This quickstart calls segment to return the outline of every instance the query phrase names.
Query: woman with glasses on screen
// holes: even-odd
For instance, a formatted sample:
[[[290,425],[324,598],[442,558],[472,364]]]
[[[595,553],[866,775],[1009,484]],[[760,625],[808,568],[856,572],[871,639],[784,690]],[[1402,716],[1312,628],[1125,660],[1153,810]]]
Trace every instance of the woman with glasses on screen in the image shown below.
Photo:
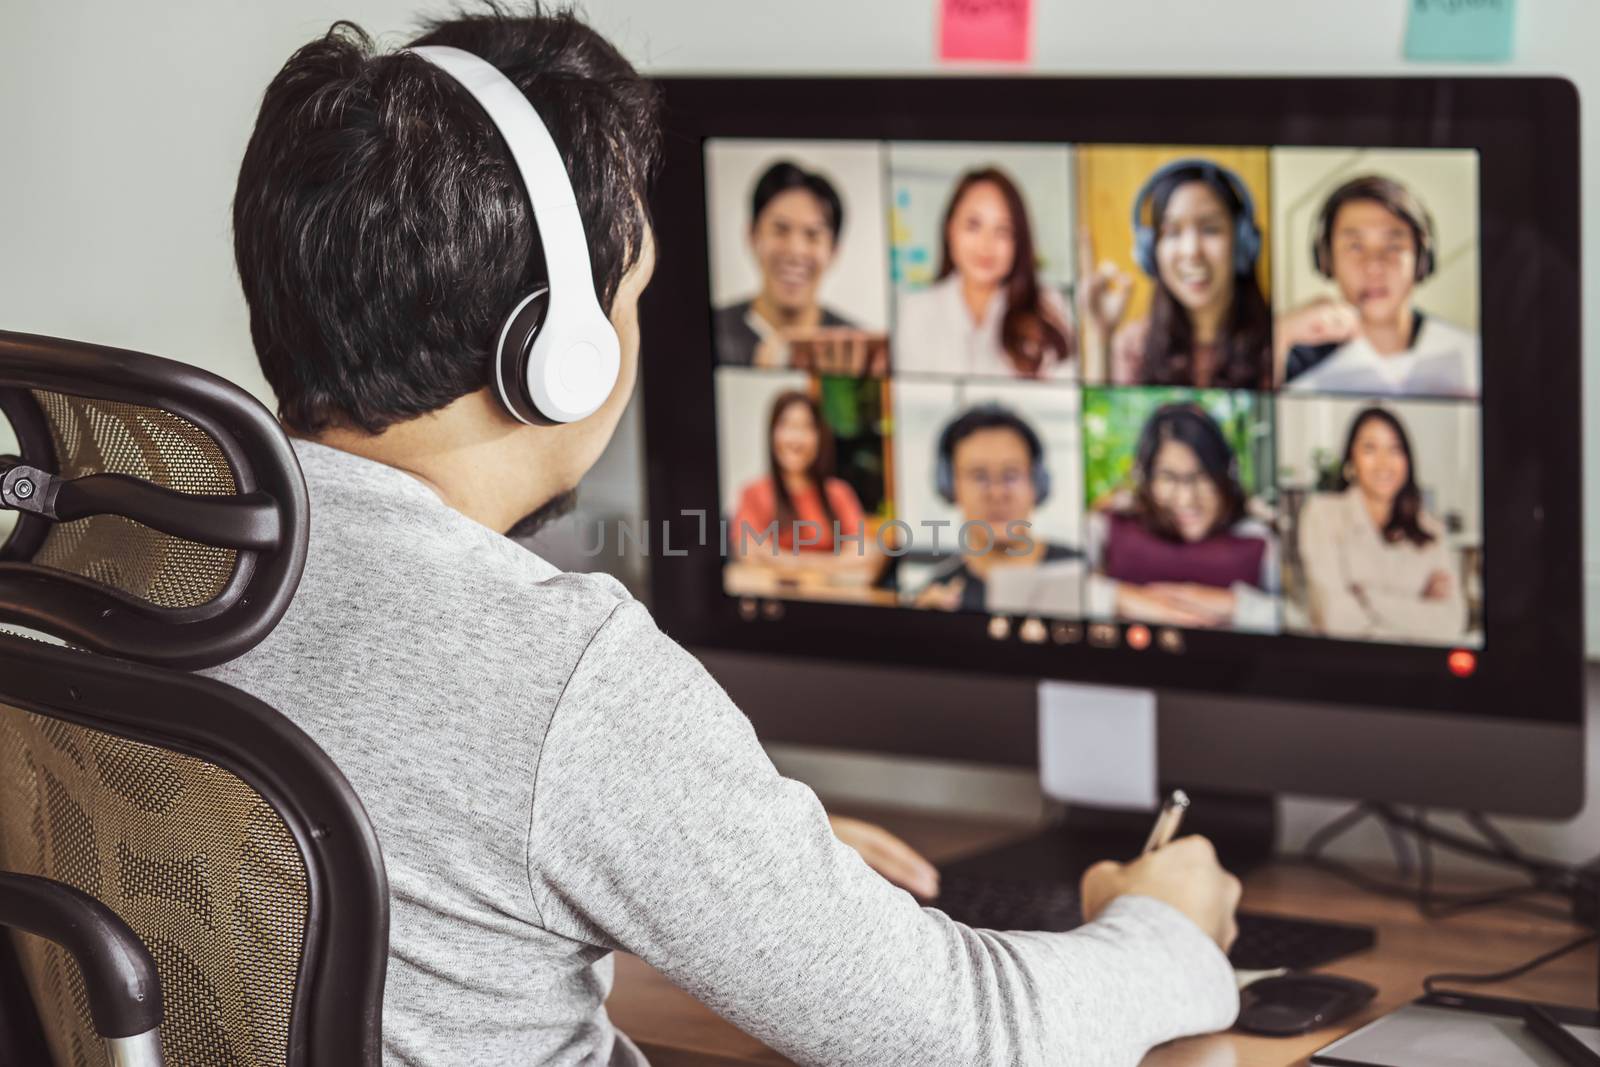
[[[747,484],[741,491],[729,535],[733,558],[794,573],[809,571],[820,574],[856,574],[864,580],[882,563],[875,544],[864,532],[865,512],[852,486],[835,475],[834,438],[818,403],[805,393],[791,390],[780,393],[774,400],[767,425],[768,474]]]
[[[1397,415],[1374,406],[1361,411],[1350,425],[1337,492],[1317,494],[1308,499],[1299,520],[1299,539],[1312,631],[1330,637],[1398,640],[1447,644],[1460,640],[1466,629],[1467,610],[1459,573],[1438,521],[1424,511],[1410,441]]]
[[[1102,338],[1110,338],[1107,360],[1110,381],[1120,385],[1173,385],[1264,390],[1271,389],[1272,317],[1255,272],[1262,241],[1248,187],[1234,172],[1206,159],[1181,159],[1157,170],[1134,197],[1134,259],[1155,284],[1148,316],[1119,326],[1132,285],[1128,276],[1110,263],[1087,271],[1087,305]],[[1086,269],[1094,258],[1086,237],[1081,258]]]
[[[1196,404],[1170,404],[1155,410],[1142,429],[1134,460],[1135,487],[1131,499],[1091,512],[1088,525],[1090,554],[1097,564],[1088,586],[1087,613],[1091,618],[1135,620],[1175,626],[1273,631],[1278,625],[1278,564],[1275,540],[1267,525],[1248,516],[1246,494],[1238,479],[1236,455],[1216,421]]]
[[[947,374],[1037,378],[1077,377],[1077,360],[1066,300],[1037,277],[1035,250],[1027,209],[1016,184],[1001,170],[991,167],[968,172],[958,180],[944,215],[940,269],[933,285],[899,298],[893,359],[897,370]]]

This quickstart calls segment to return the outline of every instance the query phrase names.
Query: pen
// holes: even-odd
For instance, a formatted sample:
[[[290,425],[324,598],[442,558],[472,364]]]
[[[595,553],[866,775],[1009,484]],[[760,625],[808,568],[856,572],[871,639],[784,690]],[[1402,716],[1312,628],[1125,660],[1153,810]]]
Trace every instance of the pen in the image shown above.
[[[1592,1067],[1600,1064],[1600,1056],[1562,1026],[1541,1006],[1526,1003],[1523,1007],[1525,1026],[1534,1036],[1568,1063],[1577,1067]]]
[[[1182,789],[1175,789],[1165,801],[1142,850],[1142,854],[1148,854],[1168,844],[1175,835],[1190,804],[1187,794]]]

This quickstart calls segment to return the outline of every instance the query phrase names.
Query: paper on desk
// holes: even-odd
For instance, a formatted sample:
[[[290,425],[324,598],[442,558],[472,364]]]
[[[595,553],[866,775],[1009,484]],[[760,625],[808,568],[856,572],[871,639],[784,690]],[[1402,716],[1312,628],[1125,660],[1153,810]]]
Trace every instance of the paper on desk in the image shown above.
[[[1156,737],[1156,698],[1152,691],[1045,681],[1038,685],[1038,702],[1041,786],[1045,794],[1059,801],[1116,809],[1153,810],[1157,804]]]
[[[1505,60],[1511,58],[1515,7],[1515,0],[1411,0],[1403,53],[1407,59],[1442,61],[1482,61]]]

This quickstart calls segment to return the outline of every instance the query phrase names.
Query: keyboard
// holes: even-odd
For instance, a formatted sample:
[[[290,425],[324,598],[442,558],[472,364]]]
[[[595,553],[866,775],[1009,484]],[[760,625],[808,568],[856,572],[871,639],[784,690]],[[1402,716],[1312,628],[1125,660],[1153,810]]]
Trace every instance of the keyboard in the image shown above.
[[[1065,883],[992,879],[947,873],[941,878],[940,895],[933,905],[966,925],[982,929],[1066,931],[1082,924],[1081,904],[1076,888]],[[1237,916],[1239,935],[1228,957],[1238,970],[1311,969],[1372,947],[1377,939],[1372,927],[1286,917],[1241,911]]]

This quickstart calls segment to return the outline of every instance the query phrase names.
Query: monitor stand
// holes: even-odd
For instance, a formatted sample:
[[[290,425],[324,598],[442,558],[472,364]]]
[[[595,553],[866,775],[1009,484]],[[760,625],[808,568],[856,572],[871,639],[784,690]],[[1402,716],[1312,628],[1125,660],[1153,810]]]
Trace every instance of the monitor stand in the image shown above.
[[[1049,681],[1038,685],[1040,784],[1056,810],[1050,826],[1012,843],[944,865],[945,871],[1008,881],[1063,881],[1075,884],[1084,869],[1101,859],[1130,860],[1138,856],[1150,831],[1159,797],[1183,782],[1162,781],[1157,764],[1157,698],[1154,691]],[[1191,803],[1180,834],[1202,833],[1214,843],[1224,866],[1238,875],[1272,857],[1276,834],[1276,803],[1272,796],[1231,795],[1188,788]]]

